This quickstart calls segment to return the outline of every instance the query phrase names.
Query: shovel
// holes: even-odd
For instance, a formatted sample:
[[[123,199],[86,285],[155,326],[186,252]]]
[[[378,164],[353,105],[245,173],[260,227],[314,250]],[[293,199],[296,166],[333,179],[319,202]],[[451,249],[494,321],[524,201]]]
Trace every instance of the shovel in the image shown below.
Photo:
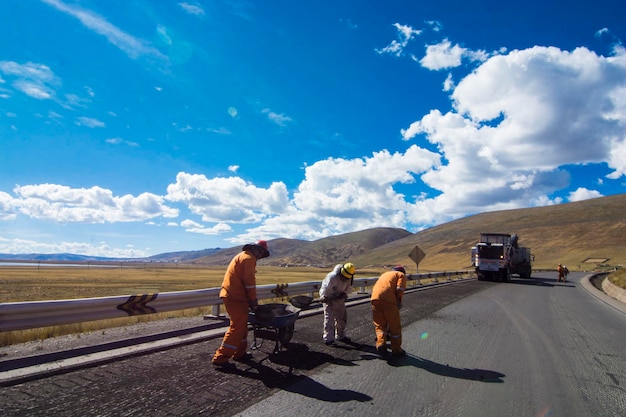
[[[317,304],[321,304],[321,299],[315,299],[311,297],[303,295],[298,295],[300,296],[295,296],[289,299],[290,304],[297,308],[304,310],[312,308],[317,306]]]

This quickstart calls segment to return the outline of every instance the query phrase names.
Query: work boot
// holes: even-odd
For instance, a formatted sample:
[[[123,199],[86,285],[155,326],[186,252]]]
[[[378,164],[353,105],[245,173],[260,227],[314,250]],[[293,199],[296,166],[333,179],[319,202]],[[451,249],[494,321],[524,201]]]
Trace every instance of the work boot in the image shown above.
[[[400,350],[396,352],[392,352],[392,356],[396,358],[398,357],[402,357],[406,356],[406,351],[405,351],[402,349],[400,349]]]
[[[227,361],[225,362],[212,362],[213,365],[215,369],[228,371],[226,370],[232,370],[236,369],[236,365],[233,363]]]
[[[389,354],[387,349],[385,345],[375,347],[378,354],[381,358],[388,358]]]
[[[246,353],[238,357],[234,357],[233,360],[237,362],[244,363],[250,362],[253,360],[253,356],[250,352],[246,352]]]

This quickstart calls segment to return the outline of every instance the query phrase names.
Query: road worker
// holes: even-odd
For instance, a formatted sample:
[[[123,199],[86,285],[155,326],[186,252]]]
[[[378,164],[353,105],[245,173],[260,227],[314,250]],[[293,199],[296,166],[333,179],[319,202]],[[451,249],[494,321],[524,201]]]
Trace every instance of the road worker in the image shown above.
[[[323,340],[327,346],[335,345],[336,340],[346,343],[351,343],[350,338],[346,336],[347,312],[345,302],[353,289],[352,285],[355,272],[355,266],[350,262],[343,264],[339,264],[334,267],[332,271],[328,273],[322,282],[319,292],[320,300],[323,304],[324,321],[323,328]]]
[[[249,310],[255,311],[258,307],[256,288],[256,268],[257,260],[270,256],[266,240],[260,240],[255,243],[243,245],[241,252],[232,259],[226,271],[219,295],[230,318],[230,326],[224,336],[223,341],[213,357],[212,362],[216,367],[233,367],[228,359],[232,358],[236,361],[245,361],[251,359],[251,354],[247,352],[248,318]]]
[[[400,265],[393,268],[393,270],[383,273],[378,279],[373,287],[371,296],[372,312],[376,336],[376,349],[381,358],[388,358],[388,352],[386,344],[386,336],[390,339],[392,357],[400,357],[407,354],[401,347],[402,341],[400,311],[402,300],[406,286],[406,272],[404,267]]]
[[[558,264],[557,270],[558,274],[558,282],[564,281],[563,282],[567,281],[566,280],[565,275],[565,268],[561,265],[563,264]]]

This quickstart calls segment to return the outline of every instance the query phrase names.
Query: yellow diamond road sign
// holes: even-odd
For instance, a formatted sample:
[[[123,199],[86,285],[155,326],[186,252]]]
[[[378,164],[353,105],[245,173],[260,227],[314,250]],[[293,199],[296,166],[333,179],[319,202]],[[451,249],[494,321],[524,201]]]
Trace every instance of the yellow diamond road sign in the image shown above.
[[[424,252],[417,246],[416,245],[408,255],[416,264],[419,264],[424,257],[426,256]]]

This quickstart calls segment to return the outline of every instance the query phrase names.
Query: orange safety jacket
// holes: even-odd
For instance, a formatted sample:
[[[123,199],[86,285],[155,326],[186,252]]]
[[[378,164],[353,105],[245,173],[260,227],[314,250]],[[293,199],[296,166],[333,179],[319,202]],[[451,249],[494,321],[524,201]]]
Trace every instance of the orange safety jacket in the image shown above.
[[[389,303],[393,303],[393,304],[401,302],[406,288],[406,275],[398,271],[390,271],[382,274],[376,282],[372,290],[371,300],[378,300]]]
[[[257,299],[256,286],[256,257],[247,251],[243,251],[232,259],[226,271],[220,293],[220,298],[228,298],[228,300],[245,302]]]

